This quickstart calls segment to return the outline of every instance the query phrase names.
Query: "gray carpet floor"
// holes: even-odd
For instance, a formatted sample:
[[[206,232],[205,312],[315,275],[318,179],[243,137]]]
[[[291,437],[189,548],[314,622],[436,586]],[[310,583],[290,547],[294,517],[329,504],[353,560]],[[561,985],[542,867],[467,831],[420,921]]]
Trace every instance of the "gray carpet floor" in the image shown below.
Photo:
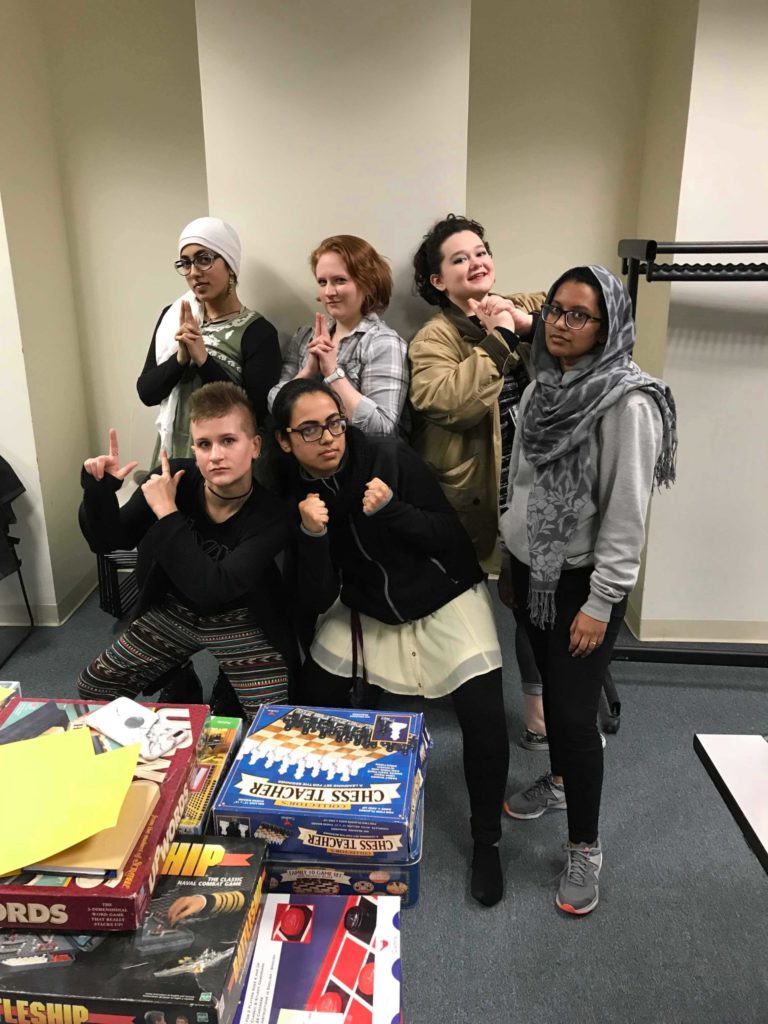
[[[468,897],[468,810],[462,775],[458,728],[449,702],[392,701],[391,706],[425,711],[435,744],[427,776],[425,844],[419,904],[403,914],[404,1003],[407,1023],[562,1024],[766,1024],[768,1017],[768,880],[692,749],[695,732],[768,733],[768,674],[764,670],[622,663],[613,668],[623,707],[621,731],[608,739],[601,833],[605,855],[599,908],[583,920],[561,914],[554,906],[555,877],[563,863],[565,814],[557,811],[534,822],[505,821],[502,849],[508,887],[503,901],[492,910],[481,908]],[[63,628],[37,630],[0,671],[3,678],[20,680],[27,696],[75,696],[74,680],[80,668],[108,643],[116,627],[92,597]],[[513,656],[504,672],[511,745],[510,785],[523,786],[547,768],[546,754],[526,752],[514,743],[521,730],[519,679]],[[499,626],[504,651],[512,652],[512,618],[499,607]],[[209,686],[215,675],[215,663],[205,654],[196,657],[198,672]]]

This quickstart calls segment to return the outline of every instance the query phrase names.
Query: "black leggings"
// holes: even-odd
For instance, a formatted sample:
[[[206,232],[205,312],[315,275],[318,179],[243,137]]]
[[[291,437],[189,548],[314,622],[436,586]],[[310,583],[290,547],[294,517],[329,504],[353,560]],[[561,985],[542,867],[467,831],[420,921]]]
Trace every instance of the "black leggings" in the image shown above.
[[[541,629],[531,623],[528,613],[529,568],[511,557],[511,575],[517,606],[518,622],[527,632],[542,681],[544,714],[548,738],[552,773],[563,777],[567,804],[569,839],[575,843],[593,843],[598,837],[599,813],[603,776],[603,750],[596,722],[601,689],[627,604],[626,598],[614,605],[603,642],[594,652],[585,657],[573,657],[569,652],[571,624],[589,595],[591,567],[562,571],[555,594],[556,616],[553,628]]]
[[[463,738],[463,766],[470,804],[470,824],[472,837],[477,843],[497,843],[501,836],[500,818],[508,771],[509,747],[503,696],[501,669],[496,669],[467,681],[451,694]],[[352,679],[328,673],[308,656],[302,671],[301,702],[309,706],[332,707],[349,707]]]

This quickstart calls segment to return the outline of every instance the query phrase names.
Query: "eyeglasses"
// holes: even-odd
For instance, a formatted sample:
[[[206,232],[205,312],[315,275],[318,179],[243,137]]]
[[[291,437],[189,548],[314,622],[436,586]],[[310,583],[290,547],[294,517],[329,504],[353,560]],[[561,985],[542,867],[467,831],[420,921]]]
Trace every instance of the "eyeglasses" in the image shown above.
[[[222,258],[217,254],[204,250],[197,253],[191,258],[183,257],[174,262],[174,266],[178,273],[183,276],[188,276],[191,272],[193,266],[197,269],[203,271],[210,269],[216,259]]]
[[[546,324],[556,324],[562,315],[563,316],[567,327],[573,330],[581,330],[590,320],[602,322],[601,318],[595,317],[578,310],[565,310],[557,305],[551,304],[543,304],[541,308],[542,318]]]
[[[338,416],[328,419],[325,424],[315,423],[311,423],[301,427],[295,428],[286,427],[285,432],[290,433],[295,432],[299,434],[305,442],[319,442],[327,429],[331,436],[335,437],[345,433],[347,426],[347,419]]]

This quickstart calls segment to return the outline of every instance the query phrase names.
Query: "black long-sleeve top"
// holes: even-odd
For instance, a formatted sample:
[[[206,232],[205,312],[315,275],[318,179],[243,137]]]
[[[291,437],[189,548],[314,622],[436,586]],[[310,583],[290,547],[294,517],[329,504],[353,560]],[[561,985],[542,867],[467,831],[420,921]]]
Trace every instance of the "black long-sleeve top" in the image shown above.
[[[116,498],[122,482],[107,474],[100,482],[82,470],[83,500],[80,509],[80,527],[92,551],[99,553],[138,548],[137,574],[140,590],[135,615],[141,614],[171,591],[197,614],[213,614],[236,607],[248,607],[258,625],[291,666],[295,664],[295,645],[284,603],[282,578],[274,560],[292,537],[291,513],[282,500],[254,481],[253,493],[238,512],[222,523],[216,523],[206,514],[202,476],[193,460],[171,460],[171,473],[184,469],[176,494],[177,511],[158,520],[139,488],[121,508]]]
[[[258,315],[244,330],[241,345],[242,371],[242,385],[255,409],[259,424],[264,423],[267,413],[267,396],[269,391],[279,379],[282,365],[282,358],[276,328],[266,319]],[[180,364],[174,353],[162,363],[157,363],[155,353],[155,340],[158,327],[169,307],[164,308],[156,324],[142,372],[137,381],[137,391],[142,402],[149,407],[159,405],[182,380],[198,376],[202,385],[214,381],[232,379],[217,359],[209,356],[200,367],[193,363]]]
[[[304,478],[295,467],[290,489],[295,507],[309,492],[318,492],[330,511],[327,531],[322,535],[309,535],[298,527],[295,539],[295,599],[309,612],[319,613],[327,609],[340,593],[343,604],[386,623],[393,624],[420,618],[435,611],[484,578],[470,540],[432,473],[411,448],[392,437],[368,437],[350,426],[346,434],[347,453],[341,469],[328,480]],[[363,513],[362,502],[367,482],[376,476],[388,484],[393,493],[391,500],[371,516]]]

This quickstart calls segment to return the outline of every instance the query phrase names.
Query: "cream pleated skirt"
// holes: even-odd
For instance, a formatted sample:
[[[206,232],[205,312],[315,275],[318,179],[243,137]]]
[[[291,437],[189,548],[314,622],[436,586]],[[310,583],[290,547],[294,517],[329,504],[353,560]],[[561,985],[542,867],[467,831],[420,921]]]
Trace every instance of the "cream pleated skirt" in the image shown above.
[[[359,615],[363,637],[363,655],[369,682],[394,693],[435,698],[449,694],[470,679],[501,667],[502,662],[491,601],[485,583],[479,583],[430,615],[398,625],[389,625],[363,614]],[[334,675],[350,678],[353,674],[353,643],[350,610],[338,600],[320,619],[310,653],[318,665]],[[362,672],[358,650],[358,676]]]

